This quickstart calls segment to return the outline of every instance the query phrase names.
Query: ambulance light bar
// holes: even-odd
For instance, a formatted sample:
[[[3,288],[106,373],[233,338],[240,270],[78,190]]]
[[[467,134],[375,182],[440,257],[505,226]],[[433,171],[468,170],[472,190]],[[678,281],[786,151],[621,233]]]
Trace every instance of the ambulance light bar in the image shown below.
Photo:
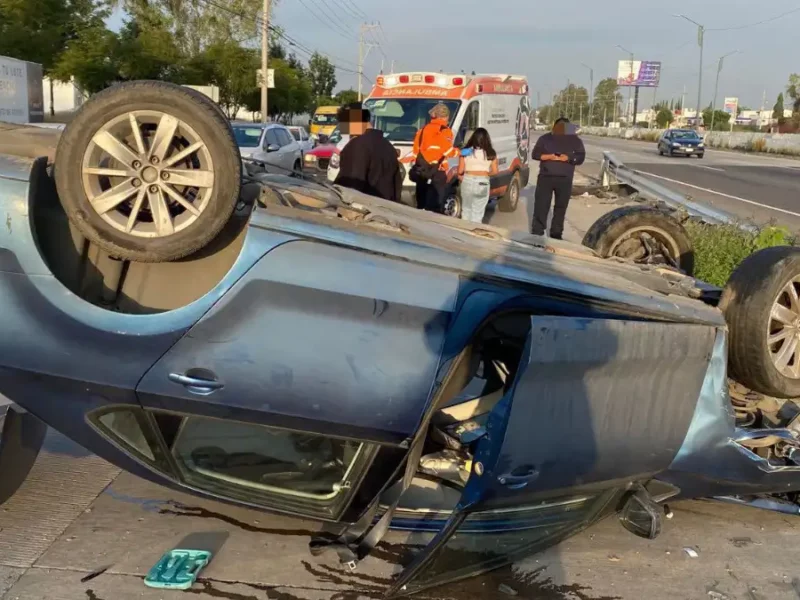
[[[460,87],[466,85],[466,78],[463,76],[454,76],[438,74],[432,74],[414,73],[412,74],[405,74],[382,76],[378,76],[376,80],[377,85],[381,87],[391,87],[396,85],[419,84],[435,85],[443,87]]]

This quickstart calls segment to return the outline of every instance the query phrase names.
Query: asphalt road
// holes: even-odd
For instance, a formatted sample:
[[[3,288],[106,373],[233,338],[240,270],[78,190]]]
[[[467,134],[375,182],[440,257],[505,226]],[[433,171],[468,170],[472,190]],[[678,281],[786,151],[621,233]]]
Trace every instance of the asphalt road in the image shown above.
[[[595,165],[598,173],[603,150],[611,151],[628,166],[655,178],[660,182],[699,201],[728,212],[741,219],[761,224],[771,223],[788,227],[792,232],[800,232],[800,161],[787,158],[713,150],[707,150],[704,159],[659,156],[655,143],[587,136],[583,140],[587,150],[587,164],[585,170]]]

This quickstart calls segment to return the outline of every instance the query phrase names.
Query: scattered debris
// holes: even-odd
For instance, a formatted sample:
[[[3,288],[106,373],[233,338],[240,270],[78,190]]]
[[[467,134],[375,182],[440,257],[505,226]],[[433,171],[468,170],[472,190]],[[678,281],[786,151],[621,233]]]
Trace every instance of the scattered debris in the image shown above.
[[[720,592],[713,590],[709,590],[707,593],[709,597],[710,597],[716,600],[730,600],[729,596]]]
[[[517,596],[518,592],[513,588],[505,584],[500,584],[498,588],[500,592],[509,596]]]
[[[616,555],[609,555],[608,558],[611,562],[618,562],[622,559]]]
[[[664,510],[665,516],[667,519],[671,519],[675,516],[673,512],[667,504],[664,504]]]
[[[697,551],[690,547],[685,547],[683,550],[689,557],[694,558],[698,558],[699,555],[698,555]]]
[[[762,544],[759,542],[755,542],[749,537],[736,537],[730,539],[730,541],[734,547],[739,548],[743,548],[747,547],[751,545],[755,545],[757,546]]]
[[[83,583],[90,581],[106,572],[106,571],[113,565],[109,564],[98,568],[94,570],[80,579],[80,582]]]

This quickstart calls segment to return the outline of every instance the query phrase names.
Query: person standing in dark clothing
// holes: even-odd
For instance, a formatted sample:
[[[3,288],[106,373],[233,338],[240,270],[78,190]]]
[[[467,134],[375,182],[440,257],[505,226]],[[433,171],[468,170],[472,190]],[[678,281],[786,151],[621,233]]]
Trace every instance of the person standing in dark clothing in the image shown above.
[[[370,128],[370,111],[362,108],[360,103],[354,103],[341,108],[338,113],[341,132],[350,134],[350,139],[341,151],[339,172],[334,183],[346,187],[391,201],[399,202],[402,188],[402,177],[396,149],[384,136],[380,130]]]
[[[533,150],[532,158],[540,162],[534,200],[534,213],[530,232],[535,235],[544,235],[550,210],[551,198],[555,197],[553,213],[549,234],[551,238],[562,239],[565,217],[571,195],[575,167],[583,164],[585,157],[585,148],[580,138],[571,131],[572,127],[568,119],[560,118],[554,124],[553,131],[542,136],[538,139]]]

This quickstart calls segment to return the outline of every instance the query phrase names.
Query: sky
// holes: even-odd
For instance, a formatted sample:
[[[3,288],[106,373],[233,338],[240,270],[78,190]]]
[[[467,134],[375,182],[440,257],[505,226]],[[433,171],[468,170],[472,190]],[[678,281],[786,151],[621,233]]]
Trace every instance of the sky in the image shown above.
[[[797,33],[800,29],[800,0],[775,0],[762,4],[748,0],[704,0],[690,4],[650,0],[579,0],[540,2],[533,0],[314,0],[277,0],[270,19],[305,47],[326,54],[340,69],[337,73],[339,88],[357,87],[358,25],[364,21],[381,23],[382,28],[366,35],[367,40],[382,42],[369,50],[364,73],[372,81],[383,65],[386,73],[394,59],[396,71],[442,70],[446,72],[508,73],[528,75],[533,104],[544,104],[569,81],[589,88],[589,70],[582,63],[594,69],[594,81],[616,76],[617,62],[630,56],[615,46],[620,45],[633,52],[636,60],[662,61],[661,85],[656,92],[658,100],[679,98],[686,89],[686,107],[696,105],[699,67],[698,27],[672,14],[683,13],[706,27],[701,105],[706,106],[713,97],[718,57],[733,51],[739,51],[726,59],[719,80],[718,107],[726,96],[738,96],[741,105],[759,109],[766,91],[766,106],[771,108],[792,72],[800,72]],[[640,106],[651,105],[653,90],[640,89]],[[795,12],[760,25],[748,26],[791,11]],[[365,78],[363,91],[368,92],[372,84]],[[299,57],[308,59],[303,50],[295,49]],[[743,27],[726,31],[710,30]]]

